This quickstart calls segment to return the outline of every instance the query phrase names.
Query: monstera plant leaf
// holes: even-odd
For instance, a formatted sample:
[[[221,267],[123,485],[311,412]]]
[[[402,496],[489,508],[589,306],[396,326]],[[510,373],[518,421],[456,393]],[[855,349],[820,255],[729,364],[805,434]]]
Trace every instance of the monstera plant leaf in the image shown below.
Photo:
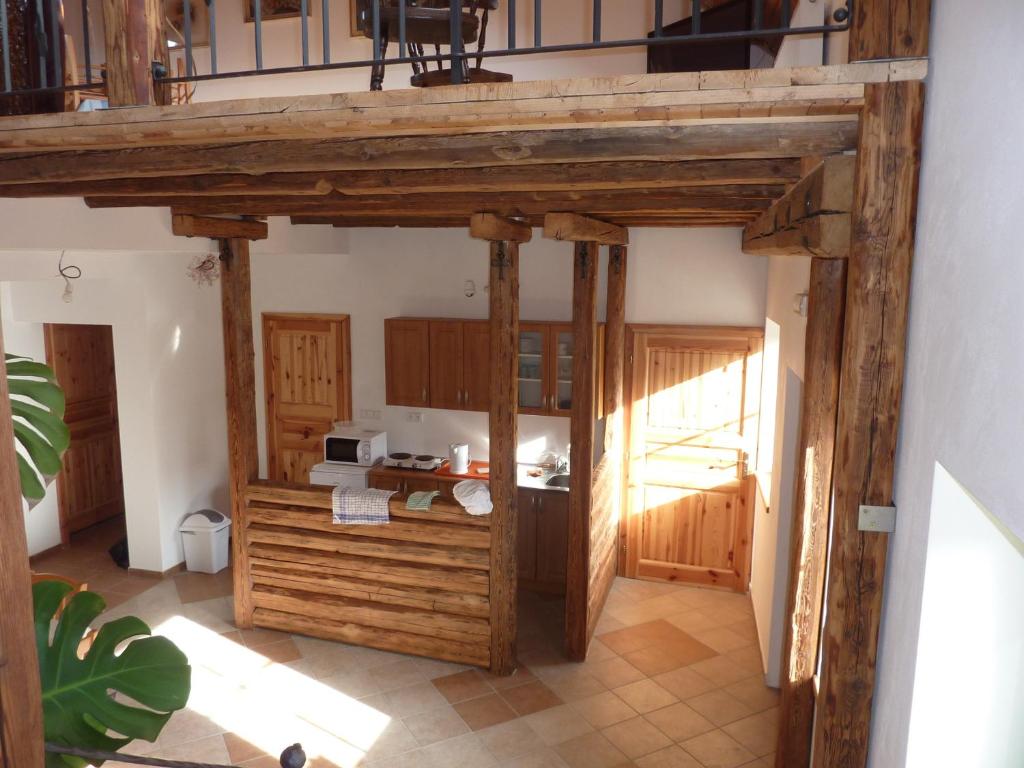
[[[102,596],[89,592],[75,592],[65,604],[73,589],[63,582],[46,580],[33,585],[35,631],[41,675],[45,740],[66,746],[114,752],[135,739],[155,740],[173,712],[185,707],[191,689],[191,669],[185,656],[168,638],[152,636],[149,627],[135,616],[116,619],[101,626],[81,659],[78,652],[93,623],[106,606]],[[81,768],[90,764],[78,757],[47,754],[47,768]],[[60,615],[51,641],[51,625],[56,614]]]
[[[70,444],[70,432],[64,421],[65,398],[52,370],[47,366],[18,355],[5,354],[5,358],[15,436],[21,448],[17,457],[23,496],[32,506],[44,497],[46,484],[61,470],[61,457]]]

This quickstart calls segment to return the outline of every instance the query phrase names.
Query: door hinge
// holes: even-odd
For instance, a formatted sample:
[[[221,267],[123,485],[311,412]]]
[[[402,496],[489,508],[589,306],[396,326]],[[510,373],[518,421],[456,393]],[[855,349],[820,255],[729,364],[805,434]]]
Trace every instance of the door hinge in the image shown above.
[[[896,506],[859,505],[858,530],[864,532],[877,532],[894,533],[896,525]]]

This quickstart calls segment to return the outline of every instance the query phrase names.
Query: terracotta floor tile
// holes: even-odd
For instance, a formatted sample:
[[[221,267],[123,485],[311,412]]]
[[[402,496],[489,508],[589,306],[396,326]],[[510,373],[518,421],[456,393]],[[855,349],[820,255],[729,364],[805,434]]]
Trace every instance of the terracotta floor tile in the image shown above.
[[[616,688],[643,679],[645,675],[624,659],[616,657],[593,665],[588,670],[596,679],[609,688]]]
[[[546,747],[506,760],[501,763],[502,768],[566,768],[566,764],[553,748]]]
[[[725,687],[726,692],[748,705],[755,711],[770,709],[778,705],[780,694],[778,690],[767,686],[761,675],[755,675],[751,677]]]
[[[301,654],[293,639],[289,638],[281,641],[261,646],[252,650],[270,661],[283,664],[288,662],[297,660],[301,658]]]
[[[482,674],[475,669],[462,672],[435,679],[430,681],[448,701],[453,704],[486,695],[494,691]]]
[[[667,673],[658,675],[653,678],[657,683],[681,700],[686,700],[716,689],[717,685],[690,668],[681,668]]]
[[[778,709],[770,709],[724,726],[721,729],[755,755],[762,757],[775,751],[777,745],[778,723]]]
[[[716,652],[722,654],[744,647],[750,643],[750,639],[726,627],[718,627],[711,629],[693,631],[693,637]]]
[[[629,758],[600,733],[596,732],[577,737],[557,746],[555,750],[570,768],[615,768],[628,764]]]
[[[680,702],[669,707],[646,714],[645,718],[674,741],[680,742],[715,729],[716,725],[684,703]]]
[[[550,688],[540,681],[534,682],[500,691],[500,694],[519,716],[524,716],[555,707],[564,703]]]
[[[240,639],[248,648],[257,649],[263,646],[279,642],[286,639],[290,639],[290,635],[287,633],[264,629],[245,629],[238,630]]]
[[[637,712],[614,693],[610,691],[606,691],[599,694],[576,701],[571,705],[578,712],[595,728],[603,728],[635,717]]]
[[[757,758],[753,754],[721,730],[715,730],[686,741],[681,744],[684,750],[694,757],[706,768],[737,768]]]
[[[687,667],[721,687],[737,682],[748,677],[750,673],[726,656],[717,656],[692,664]]]
[[[646,756],[637,759],[636,763],[639,768],[704,768],[698,761],[678,746],[673,745]]]
[[[605,686],[590,674],[581,670],[578,674],[555,678],[547,681],[548,686],[564,701],[570,702],[598,694],[607,690]]]
[[[233,733],[225,733],[223,736],[228,752],[231,763],[239,763],[265,755],[264,751],[253,745],[243,738]],[[280,768],[280,764],[278,761],[278,768]]]
[[[454,705],[455,709],[472,731],[478,731],[516,718],[517,716],[513,709],[496,693],[491,694],[475,699],[464,701]]]
[[[746,717],[752,713],[751,708],[722,690],[715,690],[690,699],[686,702],[691,708],[719,727]]]
[[[574,709],[564,705],[530,715],[524,719],[545,745],[554,746],[563,742],[592,731],[593,727],[587,722],[585,718]]]
[[[671,745],[672,741],[656,727],[642,718],[638,717],[614,725],[602,730],[604,736],[629,758],[637,758],[657,751]]]
[[[508,676],[499,676],[488,673],[483,673],[491,687],[498,691],[516,687],[530,683],[535,682],[537,678],[526,665],[520,664],[514,673]]]
[[[619,697],[639,713],[643,714],[669,706],[679,701],[677,697],[652,680],[642,680],[613,690]]]

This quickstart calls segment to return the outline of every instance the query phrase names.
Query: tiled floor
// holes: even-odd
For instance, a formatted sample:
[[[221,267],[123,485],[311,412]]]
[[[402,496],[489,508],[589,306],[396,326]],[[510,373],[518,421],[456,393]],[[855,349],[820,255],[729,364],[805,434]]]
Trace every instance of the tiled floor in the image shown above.
[[[492,766],[583,768],[727,768],[772,766],[777,714],[777,695],[763,684],[749,597],[722,592],[618,579],[597,630],[587,663],[564,662],[560,650],[562,603],[524,593],[520,601],[520,672],[508,679],[460,666],[263,630],[239,631],[233,626],[229,577],[182,573],[165,580],[129,574],[103,562],[111,531],[102,529],[77,546],[34,563],[34,568],[86,579],[113,604],[109,618],[133,613],[176,642],[193,664],[193,691],[188,710],[175,714],[155,744],[136,742],[130,750],[160,757],[268,768],[279,766],[273,755],[291,743],[302,742],[312,768],[363,766],[367,768],[482,768]]]

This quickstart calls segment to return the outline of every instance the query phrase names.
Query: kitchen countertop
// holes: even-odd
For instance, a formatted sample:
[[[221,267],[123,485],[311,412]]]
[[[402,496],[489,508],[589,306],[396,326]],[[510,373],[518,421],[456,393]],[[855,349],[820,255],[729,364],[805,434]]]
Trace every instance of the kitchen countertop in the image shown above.
[[[517,466],[517,487],[561,493],[568,493],[569,489],[565,487],[550,486],[546,485],[547,480],[556,473],[544,467],[542,474],[536,477],[530,476],[529,471],[538,468],[538,465],[520,462]],[[422,471],[422,474],[447,479],[476,479],[489,481],[489,474],[477,472],[479,468],[488,466],[487,462],[474,460],[471,464],[471,473],[464,475],[455,475],[450,472],[447,462],[440,468],[431,472]],[[374,467],[375,471],[391,471],[403,473],[417,473],[421,471],[397,468],[390,468],[379,465]]]
[[[556,473],[549,469],[543,468],[543,474],[537,477],[533,477],[528,474],[529,470],[538,468],[537,465],[529,464],[517,464],[517,485],[521,488],[568,493],[569,489],[565,487],[550,486],[546,485],[547,480],[552,476],[556,474],[566,474],[564,473]]]

